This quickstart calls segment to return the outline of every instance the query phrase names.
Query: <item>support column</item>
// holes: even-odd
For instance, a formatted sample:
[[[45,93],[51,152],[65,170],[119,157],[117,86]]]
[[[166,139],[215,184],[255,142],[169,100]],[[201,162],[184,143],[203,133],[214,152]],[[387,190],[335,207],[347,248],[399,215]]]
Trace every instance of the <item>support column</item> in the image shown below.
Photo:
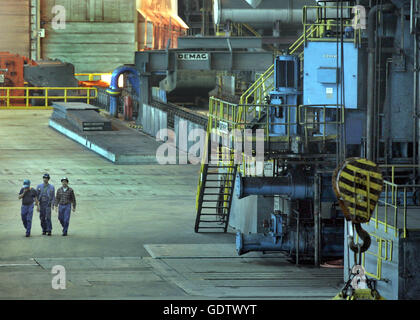
[[[320,238],[321,233],[320,231],[321,227],[320,222],[321,224],[321,218],[320,220],[321,212],[320,189],[320,177],[318,173],[316,173],[314,179],[314,265],[319,268],[321,256],[320,255],[320,248],[321,236]]]

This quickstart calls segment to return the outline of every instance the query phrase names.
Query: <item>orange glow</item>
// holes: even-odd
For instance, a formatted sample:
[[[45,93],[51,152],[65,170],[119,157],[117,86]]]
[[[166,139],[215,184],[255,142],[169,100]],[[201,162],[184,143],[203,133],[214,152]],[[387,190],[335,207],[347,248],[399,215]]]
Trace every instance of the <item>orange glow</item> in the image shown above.
[[[178,16],[177,11],[178,11],[177,0],[137,0],[138,21],[138,40],[139,50],[152,50],[165,49],[169,40],[171,40],[170,48],[176,48],[178,37],[185,34],[188,27],[182,19]]]

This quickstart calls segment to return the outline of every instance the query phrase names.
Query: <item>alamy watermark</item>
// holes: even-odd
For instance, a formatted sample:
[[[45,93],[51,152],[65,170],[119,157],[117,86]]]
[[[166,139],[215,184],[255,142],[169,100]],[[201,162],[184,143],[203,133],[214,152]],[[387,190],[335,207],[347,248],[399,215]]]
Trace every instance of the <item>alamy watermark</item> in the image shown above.
[[[54,275],[51,282],[52,288],[55,290],[62,290],[66,289],[66,271],[63,265],[54,265],[50,273]]]
[[[66,27],[66,10],[64,6],[60,5],[56,5],[52,7],[52,11],[51,12],[55,15],[52,20],[52,28],[55,30],[65,29]]]
[[[156,135],[156,140],[165,142],[157,148],[156,159],[159,164],[198,164],[202,162],[209,164],[225,163],[227,165],[231,164],[240,165],[245,161],[249,163],[251,159],[256,166],[256,174],[262,173],[264,161],[265,135],[265,129],[259,129],[254,130],[248,129],[241,130],[237,129],[227,130],[213,129],[210,134],[210,138],[207,142],[207,132],[200,128],[188,128],[188,122],[184,120],[180,120],[177,132],[167,129],[159,130]]]

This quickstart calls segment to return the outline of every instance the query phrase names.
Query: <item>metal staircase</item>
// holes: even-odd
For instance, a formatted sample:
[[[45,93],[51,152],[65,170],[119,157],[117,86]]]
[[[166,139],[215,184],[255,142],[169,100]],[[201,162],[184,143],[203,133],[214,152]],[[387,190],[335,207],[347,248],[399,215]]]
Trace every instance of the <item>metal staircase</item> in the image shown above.
[[[197,233],[203,230],[214,231],[218,230],[223,232],[227,232],[230,212],[234,190],[234,185],[237,167],[234,162],[234,154],[232,149],[218,146],[217,151],[212,157],[216,156],[216,159],[210,159],[211,152],[212,122],[212,117],[209,117],[209,121],[206,139],[205,150],[202,160],[201,168],[197,192],[196,205],[197,215],[196,213],[195,232]]]
[[[203,169],[203,179],[199,193],[198,206],[195,227],[195,232],[199,232],[204,229],[210,230],[220,230],[224,232],[227,232],[228,225],[233,193],[235,174],[236,176],[236,165],[226,166],[212,165],[206,164]],[[224,169],[222,173],[220,169]]]

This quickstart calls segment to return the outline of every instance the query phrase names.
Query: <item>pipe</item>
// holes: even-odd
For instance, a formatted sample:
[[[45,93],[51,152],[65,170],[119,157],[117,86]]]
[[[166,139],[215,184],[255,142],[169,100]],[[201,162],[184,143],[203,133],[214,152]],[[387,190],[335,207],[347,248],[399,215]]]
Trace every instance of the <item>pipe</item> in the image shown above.
[[[288,1],[268,0],[263,1],[255,0],[213,0],[213,16],[215,25],[225,24],[229,21],[237,23],[245,23],[253,25],[255,27],[272,28],[272,25],[278,20],[282,23],[290,25],[297,25],[301,26],[303,15],[302,7],[305,5],[313,5],[313,1],[298,1],[294,0],[293,2],[299,2],[294,7],[300,9],[293,9],[293,6],[287,5]],[[307,13],[308,23],[314,22],[316,18],[316,10],[308,10]]]
[[[236,196],[241,199],[250,195],[256,195],[271,196],[280,195],[289,197],[291,200],[306,199],[314,198],[313,177],[305,177],[295,173],[280,177],[242,177],[240,173],[237,173],[235,185]],[[322,201],[337,201],[331,185],[331,176],[325,176],[321,178],[320,192]]]
[[[262,0],[245,0],[247,3],[255,9],[256,8],[261,4]]]
[[[420,128],[419,123],[418,97],[419,69],[418,51],[417,26],[418,20],[417,15],[418,9],[418,0],[411,0],[410,13],[410,33],[414,35],[413,53],[414,59],[414,70],[413,77],[414,75],[413,84],[413,104],[414,124],[413,131],[414,135],[413,140],[413,146],[416,146],[418,142],[420,133],[419,128]],[[417,150],[417,156],[413,149],[413,164],[416,164],[420,159],[420,148]],[[416,175],[415,169],[412,170],[415,177]],[[419,170],[417,170],[417,174],[419,174]],[[416,183],[416,181],[413,182]]]
[[[110,86],[106,91],[110,96],[110,109],[109,113],[116,118],[118,115],[118,111],[117,106],[118,98],[121,94],[122,89],[118,87],[118,80],[121,74],[125,73],[129,73],[131,76],[128,77],[128,79],[136,93],[137,97],[140,92],[140,75],[138,71],[134,67],[126,66],[120,66],[113,71],[111,78],[111,82]]]
[[[367,159],[374,161],[373,157],[374,137],[374,91],[376,87],[375,84],[375,67],[376,63],[375,54],[375,29],[377,20],[377,16],[378,10],[384,11],[388,11],[394,8],[394,4],[385,4],[383,5],[376,5],[370,9],[368,16],[368,69],[367,82],[368,80],[367,89],[367,105],[366,140],[366,155]]]
[[[285,9],[224,9],[217,12],[215,9],[215,15],[214,19],[216,24],[224,23],[229,20],[233,22],[248,23],[252,24],[265,25],[271,25],[277,21],[284,23],[293,24],[302,24],[302,9],[293,9],[291,14],[292,20],[290,17],[289,10]],[[308,12],[309,15],[308,20],[312,23],[315,19],[315,14],[312,14],[312,12]]]

